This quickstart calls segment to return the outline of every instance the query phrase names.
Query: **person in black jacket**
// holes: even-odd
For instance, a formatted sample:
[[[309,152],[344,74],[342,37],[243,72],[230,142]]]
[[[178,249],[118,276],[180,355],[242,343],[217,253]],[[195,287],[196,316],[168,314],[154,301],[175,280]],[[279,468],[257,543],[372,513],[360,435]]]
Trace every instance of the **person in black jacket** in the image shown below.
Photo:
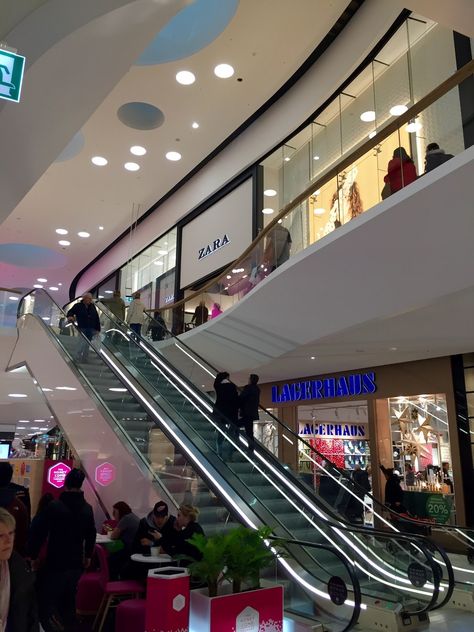
[[[428,173],[442,164],[453,158],[453,154],[448,154],[442,149],[441,149],[437,143],[430,143],[426,146],[425,165],[425,173]]]
[[[230,381],[228,372],[221,372],[216,375],[214,383],[214,389],[216,394],[216,398],[213,409],[213,415],[218,424],[225,429],[230,422],[230,429],[231,433],[236,433],[238,425],[239,397],[237,387]],[[225,439],[219,431],[217,438],[217,449],[220,455],[224,457],[222,449]]]
[[[31,502],[28,488],[12,482],[13,474],[13,468],[9,462],[0,462],[0,487],[3,483],[1,482],[8,479],[7,487],[15,492],[15,497],[23,503],[27,510],[29,520],[31,517]]]
[[[403,504],[403,491],[400,482],[400,477],[395,472],[393,468],[386,468],[380,464],[380,468],[384,474],[386,479],[385,492],[385,503],[389,508],[398,513],[405,513],[406,509]]]
[[[197,560],[201,559],[202,555],[194,545],[189,542],[193,535],[197,533],[204,535],[204,532],[201,526],[197,521],[199,513],[198,508],[188,505],[180,505],[174,525],[173,531],[164,536],[160,542],[161,547],[163,551],[172,556],[186,556]],[[185,566],[189,564],[190,560],[182,560],[181,565]]]
[[[161,538],[165,538],[174,530],[175,516],[169,514],[168,505],[163,501],[158,501],[155,505],[152,511],[145,517],[141,519],[137,530],[132,548],[134,553],[148,554],[151,546],[161,546]]]
[[[39,632],[39,624],[38,620],[33,576],[22,557],[13,550],[13,546],[15,531],[15,519],[4,509],[0,508],[0,630],[5,629],[5,623],[7,632]]]
[[[67,317],[70,322],[76,321],[79,331],[90,341],[100,333],[101,326],[99,316],[92,299],[92,294],[85,293],[80,302],[75,304],[67,313]],[[87,362],[89,345],[87,344],[86,340],[82,339],[76,360],[79,362]]]
[[[38,589],[41,624],[46,632],[52,632],[62,625],[67,630],[75,625],[75,601],[78,581],[84,569],[89,567],[95,545],[96,531],[92,508],[85,500],[81,489],[85,476],[80,469],[72,469],[66,477],[63,491],[58,500],[51,502],[30,533],[29,552],[34,568],[38,570]],[[44,566],[39,570],[38,558],[42,545],[47,540],[47,551]]]
[[[259,376],[255,374],[250,374],[248,384],[244,386],[239,396],[240,414],[239,425],[244,427],[247,436],[249,441],[249,450],[252,452],[254,445],[253,422],[259,419],[260,390],[258,386]]]

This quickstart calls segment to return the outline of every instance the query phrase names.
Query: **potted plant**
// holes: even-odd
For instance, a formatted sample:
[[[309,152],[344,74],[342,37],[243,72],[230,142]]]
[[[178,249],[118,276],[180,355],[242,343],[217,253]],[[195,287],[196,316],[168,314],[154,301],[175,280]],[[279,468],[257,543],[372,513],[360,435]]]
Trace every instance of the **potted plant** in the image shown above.
[[[223,535],[219,535],[206,538],[198,533],[188,541],[200,551],[201,559],[191,561],[188,569],[193,579],[207,584],[207,588],[198,588],[191,591],[190,614],[192,628],[208,632],[233,632],[239,630],[257,632],[266,625],[265,629],[279,631],[283,630],[283,586],[273,585],[267,588],[260,588],[260,576],[262,571],[274,563],[275,555],[263,541],[271,534],[271,528],[265,527],[256,530],[239,527]]]

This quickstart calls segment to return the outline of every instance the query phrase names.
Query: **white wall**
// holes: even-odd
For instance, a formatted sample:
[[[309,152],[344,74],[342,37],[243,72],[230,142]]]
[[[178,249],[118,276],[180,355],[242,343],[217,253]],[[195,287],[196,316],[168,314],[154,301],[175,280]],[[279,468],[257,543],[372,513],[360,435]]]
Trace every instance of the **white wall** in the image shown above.
[[[212,193],[216,191],[278,143],[330,96],[361,62],[380,38],[384,35],[399,13],[399,8],[374,0],[367,0],[342,33],[321,58],[299,81],[292,89],[223,151],[155,212],[138,226],[130,241],[128,237],[115,246],[85,272],[79,281],[76,294],[80,294],[94,286],[109,274],[120,267],[129,257],[131,252],[139,252],[171,227]]]

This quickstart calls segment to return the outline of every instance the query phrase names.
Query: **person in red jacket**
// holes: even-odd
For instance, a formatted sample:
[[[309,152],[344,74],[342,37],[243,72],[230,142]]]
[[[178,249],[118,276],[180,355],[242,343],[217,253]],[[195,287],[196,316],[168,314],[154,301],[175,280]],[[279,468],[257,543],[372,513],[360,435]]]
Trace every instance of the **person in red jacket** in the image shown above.
[[[416,169],[412,159],[403,147],[397,147],[394,151],[392,159],[389,162],[386,176],[384,178],[384,182],[390,186],[390,192],[391,194],[403,188],[417,179]]]

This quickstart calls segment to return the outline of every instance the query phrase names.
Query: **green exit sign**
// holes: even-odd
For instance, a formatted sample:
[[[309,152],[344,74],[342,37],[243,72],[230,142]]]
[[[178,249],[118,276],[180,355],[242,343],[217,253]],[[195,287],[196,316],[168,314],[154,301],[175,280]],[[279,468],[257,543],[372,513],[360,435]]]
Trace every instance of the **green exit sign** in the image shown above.
[[[4,99],[16,102],[20,101],[21,88],[22,84],[25,62],[25,57],[9,51],[0,48],[0,99]]]

